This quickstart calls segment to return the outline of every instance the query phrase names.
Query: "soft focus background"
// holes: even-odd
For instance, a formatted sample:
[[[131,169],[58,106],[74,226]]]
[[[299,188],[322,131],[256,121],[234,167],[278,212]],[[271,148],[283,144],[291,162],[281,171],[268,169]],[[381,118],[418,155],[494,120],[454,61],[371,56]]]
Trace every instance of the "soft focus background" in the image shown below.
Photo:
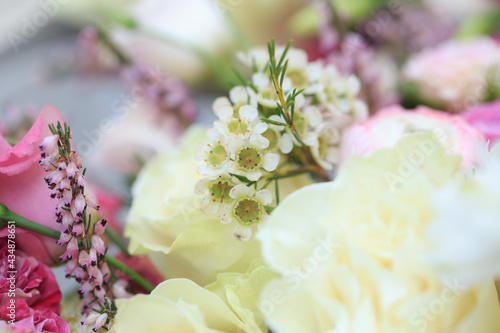
[[[358,75],[362,81],[364,97],[372,113],[389,104],[399,102],[408,107],[423,104],[456,113],[480,102],[494,100],[498,95],[499,76],[495,76],[500,60],[498,48],[489,48],[490,42],[498,44],[500,21],[499,2],[492,0],[355,0],[308,1],[304,0],[112,0],[32,0],[16,1],[0,0],[0,96],[1,132],[20,140],[43,105],[52,104],[62,112],[72,127],[75,143],[87,166],[89,178],[106,190],[119,194],[124,201],[129,200],[129,185],[140,165],[152,155],[166,149],[177,140],[176,128],[185,126],[194,120],[190,109],[196,110],[196,122],[209,124],[214,116],[211,110],[212,100],[224,94],[237,80],[230,67],[242,68],[235,55],[236,51],[264,44],[273,36],[281,45],[293,38],[295,47],[304,48],[312,59],[323,58],[328,62],[337,64],[341,71]],[[472,70],[479,80],[479,87],[495,87],[486,91],[474,90],[476,96],[463,96],[462,90],[472,91],[470,86],[430,96],[420,84],[438,75],[439,70],[426,71],[416,65],[409,66],[412,56],[450,40],[477,40],[488,37],[483,54],[492,54],[491,59],[484,59],[473,54],[457,56],[456,70],[458,77],[446,77],[447,82],[465,81],[471,70],[460,65],[477,58]],[[166,93],[157,100],[134,95],[134,88],[141,85],[141,70],[152,71],[162,77]],[[136,145],[137,165],[129,160],[122,163],[120,152],[124,152]],[[157,115],[175,118],[176,126],[158,126]],[[68,290],[75,287],[62,278],[63,289]],[[437,58],[428,61],[427,68],[436,62]],[[424,77],[413,77],[416,72]],[[190,98],[195,104],[186,104]]]

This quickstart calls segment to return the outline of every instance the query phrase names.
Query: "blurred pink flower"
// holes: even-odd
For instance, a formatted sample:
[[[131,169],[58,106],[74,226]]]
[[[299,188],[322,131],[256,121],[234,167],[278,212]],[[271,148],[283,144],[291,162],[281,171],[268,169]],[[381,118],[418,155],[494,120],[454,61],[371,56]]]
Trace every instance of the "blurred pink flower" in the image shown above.
[[[15,271],[17,271],[15,281],[16,290],[15,291],[16,299],[22,299],[26,301],[27,305],[35,310],[49,310],[55,313],[59,314],[60,306],[62,295],[55,277],[50,268],[31,256],[27,256],[18,249],[15,253]],[[9,268],[7,238],[0,238],[0,307],[9,302],[10,298],[8,294],[11,286],[10,274],[7,272],[14,270]]]
[[[462,167],[467,173],[477,166],[481,159],[486,143],[482,133],[466,122],[462,117],[420,106],[413,110],[407,110],[397,104],[383,109],[366,121],[355,124],[343,132],[341,144],[341,164],[353,155],[366,155],[373,151],[384,148],[393,147],[403,136],[424,131],[432,131],[443,147],[451,154],[458,154],[462,156]]]
[[[495,70],[500,68],[500,45],[490,37],[483,37],[469,41],[460,41],[450,40],[416,54],[408,60],[403,70],[404,77],[409,81],[417,84],[421,97],[430,103],[436,104],[454,110],[463,110],[469,103],[476,103],[484,99],[487,91],[489,77]]]
[[[47,309],[42,311],[30,309],[27,305],[25,300],[19,299],[15,301],[16,317],[14,326],[9,325],[13,333],[30,333],[34,332],[39,333],[72,333],[67,322],[55,313]],[[0,319],[7,321],[11,320],[9,316],[10,311],[7,304],[0,308]],[[0,328],[3,328],[1,324]]]
[[[26,218],[62,232],[63,226],[57,223],[55,217],[56,200],[50,197],[51,192],[44,180],[46,174],[42,166],[38,164],[40,157],[39,145],[45,137],[51,135],[48,124],[62,121],[61,114],[52,106],[47,106],[42,109],[36,121],[23,139],[13,147],[0,135],[0,202],[4,204],[12,211]],[[59,261],[58,257],[65,250],[56,244],[54,239],[16,227],[16,248],[23,251],[28,255],[33,256],[47,265],[51,265]],[[5,237],[8,233],[7,226],[0,228],[0,237]]]
[[[499,141],[500,139],[500,99],[489,103],[478,105],[468,109],[463,113],[463,117],[472,125],[482,132],[486,139],[490,141],[490,146]]]

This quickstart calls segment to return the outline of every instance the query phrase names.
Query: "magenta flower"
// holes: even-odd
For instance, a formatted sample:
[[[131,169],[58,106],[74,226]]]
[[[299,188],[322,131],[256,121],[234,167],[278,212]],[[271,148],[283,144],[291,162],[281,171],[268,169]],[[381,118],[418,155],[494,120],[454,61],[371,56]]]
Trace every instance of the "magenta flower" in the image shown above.
[[[22,252],[17,250],[15,256],[15,270],[17,271],[15,281],[15,298],[24,300],[29,307],[35,310],[49,310],[59,315],[60,305],[62,295],[55,277],[50,268],[31,256],[27,256]],[[10,298],[8,294],[11,286],[10,273],[8,255],[7,238],[0,238],[0,305],[6,304]]]

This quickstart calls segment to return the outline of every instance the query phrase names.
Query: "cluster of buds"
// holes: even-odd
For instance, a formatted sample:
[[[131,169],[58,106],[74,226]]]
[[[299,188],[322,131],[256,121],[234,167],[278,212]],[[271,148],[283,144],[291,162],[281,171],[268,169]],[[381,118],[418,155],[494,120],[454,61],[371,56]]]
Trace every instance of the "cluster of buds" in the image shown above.
[[[82,300],[82,313],[90,313],[91,319],[95,316],[92,310],[95,304],[106,304],[108,298],[109,290],[108,284],[111,276],[110,268],[104,259],[107,249],[101,236],[104,234],[107,220],[103,219],[93,223],[87,213],[87,207],[98,211],[99,207],[96,199],[91,193],[85,193],[85,172],[82,168],[82,162],[78,154],[71,149],[71,131],[65,124],[63,128],[59,122],[57,126],[49,125],[53,135],[46,137],[40,146],[41,156],[40,165],[44,166],[45,171],[49,173],[45,178],[48,187],[52,190],[51,197],[59,199],[56,211],[56,220],[65,227],[57,243],[61,246],[65,246],[66,250],[60,258],[62,262],[66,262],[66,278],[74,277],[80,283],[79,294]],[[107,324],[107,312],[100,315],[106,314],[106,318],[100,316],[93,327],[94,331]]]
[[[179,134],[195,120],[196,114],[196,108],[190,97],[188,89],[177,79],[164,75],[159,68],[154,68],[135,66],[133,67],[128,67],[123,70],[123,76],[134,98],[144,98],[147,103],[157,112],[157,117],[159,124],[164,125],[168,129]]]
[[[236,72],[241,84],[231,89],[228,97],[220,97],[213,102],[213,110],[218,118],[207,132],[208,143],[198,145],[195,158],[205,164],[199,167],[198,172],[206,177],[196,184],[195,192],[203,197],[200,207],[206,214],[217,214],[222,224],[234,223],[233,234],[235,239],[245,241],[250,239],[255,226],[260,227],[272,209],[273,196],[266,188],[273,181],[289,176],[298,170],[307,170],[316,174],[324,180],[329,180],[325,170],[332,169],[337,160],[337,151],[341,130],[352,122],[368,117],[366,105],[356,97],[359,92],[359,82],[355,76],[342,76],[334,66],[329,66],[320,61],[309,62],[305,51],[286,46],[277,48],[272,41],[267,49],[255,49],[246,54],[240,54],[240,58],[253,69],[251,81],[247,81]],[[279,188],[276,182],[274,202],[279,203]]]

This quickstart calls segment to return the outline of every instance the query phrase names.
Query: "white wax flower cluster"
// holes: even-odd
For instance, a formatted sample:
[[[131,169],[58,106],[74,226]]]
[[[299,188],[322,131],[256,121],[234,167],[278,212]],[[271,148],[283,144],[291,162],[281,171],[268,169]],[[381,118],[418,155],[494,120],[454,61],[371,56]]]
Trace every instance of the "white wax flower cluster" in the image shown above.
[[[213,110],[218,118],[207,132],[209,143],[199,145],[196,152],[196,159],[205,163],[197,171],[205,177],[196,184],[195,192],[203,196],[200,208],[207,214],[218,214],[220,221],[225,224],[236,222],[233,231],[234,238],[245,241],[251,238],[253,226],[262,226],[271,210],[272,194],[265,188],[276,178],[277,170],[295,164],[302,166],[314,165],[318,169],[331,170],[338,159],[338,145],[341,132],[347,125],[368,116],[366,105],[356,97],[360,90],[359,80],[354,76],[343,77],[334,66],[326,65],[321,61],[309,62],[305,51],[288,47],[274,47],[274,43],[269,50],[255,49],[246,54],[240,54],[241,61],[253,67],[252,81],[247,82],[239,75],[242,85],[230,89],[229,96],[217,98],[213,104]]]

